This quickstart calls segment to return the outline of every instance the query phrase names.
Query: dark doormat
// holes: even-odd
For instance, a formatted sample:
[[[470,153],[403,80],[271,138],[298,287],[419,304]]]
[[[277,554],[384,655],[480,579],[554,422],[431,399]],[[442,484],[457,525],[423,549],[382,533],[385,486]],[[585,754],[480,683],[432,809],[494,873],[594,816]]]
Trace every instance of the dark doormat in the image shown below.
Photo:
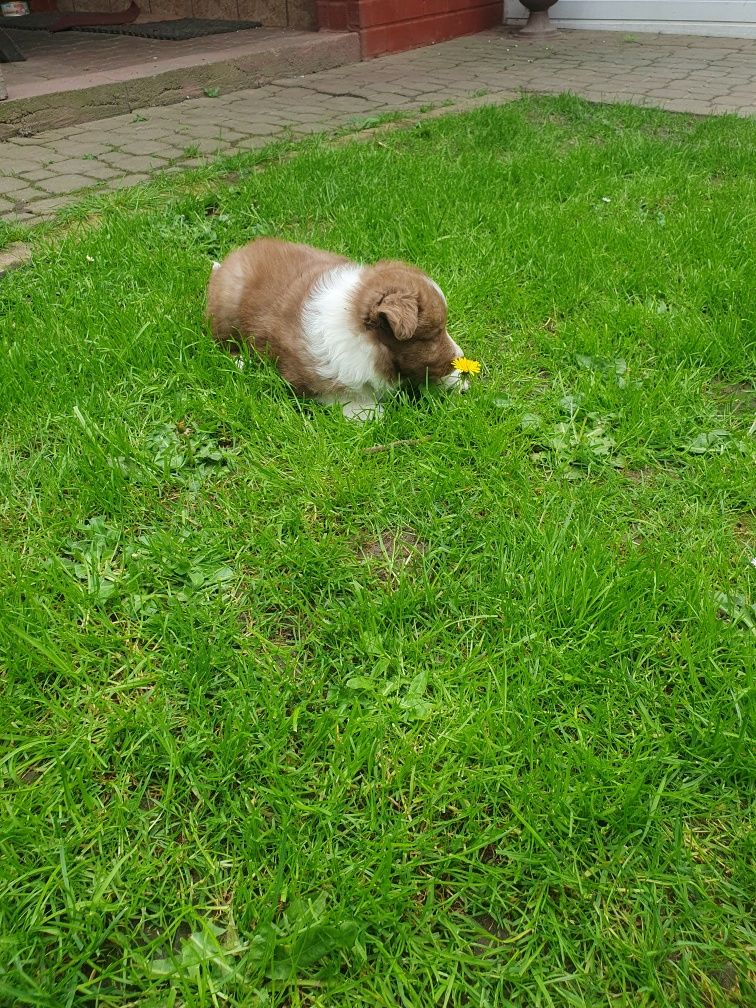
[[[52,31],[52,26],[61,19],[60,13],[38,13],[10,18],[3,18],[1,24],[4,29],[20,29],[31,30]]]
[[[7,33],[0,26],[0,63],[25,61],[26,57],[21,52]],[[6,98],[5,93],[0,93],[0,98]],[[2,81],[0,81],[0,88],[2,85]]]
[[[140,13],[140,7],[133,0],[126,10],[112,12],[96,11],[68,14],[57,12],[40,12],[13,18],[7,26],[27,30],[57,32],[92,25],[102,26],[107,25],[125,24],[136,20]]]
[[[229,33],[263,27],[261,21],[214,20],[185,18],[181,19],[137,24],[89,26],[76,29],[83,32],[115,34],[174,41],[186,40],[211,35]]]
[[[140,23],[136,23],[130,18],[124,23],[113,23],[108,14],[66,17],[64,22],[59,13],[46,14],[42,13],[13,18],[10,27],[17,29],[54,32],[69,30],[84,32],[115,34],[174,41],[186,40],[210,35],[234,32],[262,27],[262,23],[256,20],[246,21],[185,18],[181,19]],[[130,11],[119,12],[127,17]]]

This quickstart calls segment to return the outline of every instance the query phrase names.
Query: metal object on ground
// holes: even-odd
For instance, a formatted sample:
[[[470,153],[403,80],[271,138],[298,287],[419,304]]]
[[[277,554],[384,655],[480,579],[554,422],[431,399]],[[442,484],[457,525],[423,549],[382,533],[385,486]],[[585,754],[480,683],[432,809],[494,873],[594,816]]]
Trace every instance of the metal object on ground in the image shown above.
[[[7,2],[0,3],[0,12],[3,17],[11,17],[24,16],[29,14],[29,7],[26,0],[7,0]]]

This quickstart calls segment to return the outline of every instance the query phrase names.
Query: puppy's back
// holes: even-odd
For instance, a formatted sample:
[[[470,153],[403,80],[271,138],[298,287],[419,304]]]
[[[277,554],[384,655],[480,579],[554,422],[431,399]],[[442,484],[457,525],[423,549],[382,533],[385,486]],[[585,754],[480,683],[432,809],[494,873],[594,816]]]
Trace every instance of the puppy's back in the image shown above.
[[[325,271],[347,261],[342,257],[306,246],[269,238],[260,238],[230,253],[220,266],[214,268],[208,287],[207,312],[215,339],[225,343],[249,343],[261,351],[272,351],[277,357],[299,331],[302,304],[313,285]]]

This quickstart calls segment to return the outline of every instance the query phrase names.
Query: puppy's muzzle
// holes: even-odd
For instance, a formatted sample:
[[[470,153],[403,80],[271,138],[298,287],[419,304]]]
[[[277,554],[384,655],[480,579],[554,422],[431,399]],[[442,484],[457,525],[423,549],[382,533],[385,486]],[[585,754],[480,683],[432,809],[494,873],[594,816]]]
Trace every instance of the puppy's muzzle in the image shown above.
[[[453,388],[460,392],[466,392],[469,388],[469,381],[463,373],[456,369],[454,369],[447,375],[441,378],[439,382],[442,386],[449,388]],[[458,344],[450,339],[453,348],[452,353],[452,361],[464,357],[464,352]]]

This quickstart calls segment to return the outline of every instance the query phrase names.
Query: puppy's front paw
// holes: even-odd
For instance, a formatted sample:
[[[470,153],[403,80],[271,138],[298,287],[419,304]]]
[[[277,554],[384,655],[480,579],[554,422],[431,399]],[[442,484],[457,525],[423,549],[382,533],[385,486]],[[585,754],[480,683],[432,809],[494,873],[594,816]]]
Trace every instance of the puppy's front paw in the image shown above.
[[[452,389],[452,388],[461,393],[467,392],[470,386],[469,380],[459,369],[452,372],[439,380],[443,386]]]
[[[383,415],[384,409],[380,403],[374,402],[370,403],[355,401],[345,403],[342,410],[344,418],[358,422],[364,422],[378,419]]]

